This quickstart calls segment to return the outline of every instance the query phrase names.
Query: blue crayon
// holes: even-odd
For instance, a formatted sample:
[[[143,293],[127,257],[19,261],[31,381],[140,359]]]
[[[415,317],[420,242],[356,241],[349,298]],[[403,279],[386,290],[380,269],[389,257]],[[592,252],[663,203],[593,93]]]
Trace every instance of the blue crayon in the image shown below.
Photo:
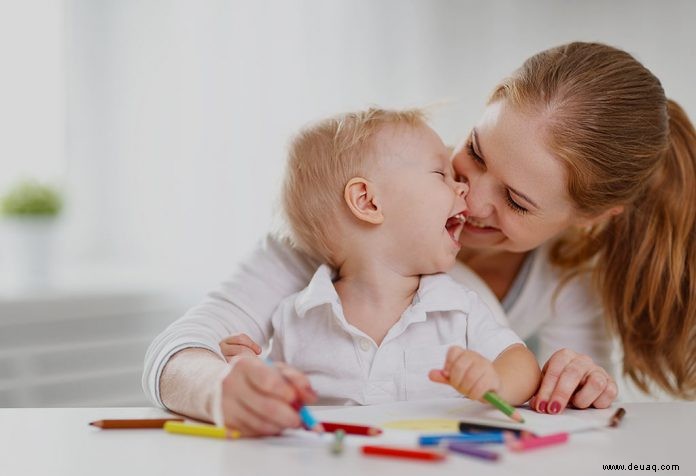
[[[467,434],[450,434],[428,435],[419,437],[419,446],[433,446],[438,445],[442,442],[450,443],[450,442],[473,443],[503,443],[504,441],[502,432],[497,432],[493,433]]]

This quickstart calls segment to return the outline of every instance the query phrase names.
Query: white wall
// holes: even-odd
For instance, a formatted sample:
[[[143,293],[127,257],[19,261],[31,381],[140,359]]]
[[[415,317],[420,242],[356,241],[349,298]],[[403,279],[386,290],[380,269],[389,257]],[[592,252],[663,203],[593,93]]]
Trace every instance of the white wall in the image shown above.
[[[17,178],[31,175],[43,180],[55,180],[63,177],[65,164],[65,103],[64,6],[62,0],[0,0],[0,193]]]
[[[47,114],[37,125],[19,121],[1,111],[3,130],[13,130],[10,146],[0,142],[0,160],[7,171],[24,163],[26,156],[14,152],[30,148],[34,156],[60,155],[62,144],[61,100],[67,101],[67,158],[57,166],[36,165],[35,171],[63,170],[69,194],[62,248],[67,262],[107,262],[176,280],[194,281],[205,286],[214,284],[269,226],[288,139],[301,124],[324,115],[375,103],[385,106],[404,106],[449,101],[433,119],[436,127],[450,143],[458,141],[475,121],[492,86],[534,52],[570,40],[600,40],[629,50],[661,77],[669,95],[678,99],[696,119],[696,64],[694,60],[696,1],[519,1],[345,0],[230,1],[138,0],[65,0],[65,65],[55,37],[62,27],[61,2],[32,0],[15,21],[1,14],[2,48],[14,58],[12,92],[2,86],[0,94],[21,113],[24,102],[33,107],[32,119],[45,107]],[[34,44],[42,45],[41,66],[22,72],[23,65],[35,58]],[[66,96],[60,94],[62,67],[67,75]],[[42,97],[41,88],[53,91]]]

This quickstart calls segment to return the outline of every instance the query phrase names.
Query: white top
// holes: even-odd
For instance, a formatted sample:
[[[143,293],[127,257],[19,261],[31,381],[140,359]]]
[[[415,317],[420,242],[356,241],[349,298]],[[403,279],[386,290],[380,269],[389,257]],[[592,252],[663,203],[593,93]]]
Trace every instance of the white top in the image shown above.
[[[261,345],[267,345],[272,334],[271,319],[273,312],[283,299],[306,287],[319,264],[292,248],[286,243],[269,236],[241,263],[231,277],[199,304],[164,330],[151,344],[145,358],[143,385],[146,394],[155,404],[162,405],[159,393],[159,381],[162,370],[170,357],[183,348],[194,347],[206,348],[222,357],[218,342],[232,333],[244,333]],[[540,362],[544,362],[555,350],[566,347],[589,355],[599,364],[611,372],[611,340],[605,330],[600,307],[587,282],[574,279],[558,292],[554,308],[552,298],[558,283],[558,274],[549,264],[546,246],[535,251],[528,277],[518,298],[506,316],[510,326],[524,341],[534,337],[537,345],[532,346]],[[457,281],[476,291],[491,310],[498,322],[505,322],[506,318],[498,300],[480,278],[463,264],[459,263],[449,274]]]
[[[325,265],[318,268],[306,289],[283,300],[272,316],[273,343],[270,359],[285,362],[303,371],[309,378],[321,405],[371,405],[399,400],[461,396],[452,386],[431,382],[427,376],[429,370],[442,368],[450,345],[457,345],[477,352],[492,361],[504,350],[511,345],[522,342],[509,328],[496,322],[491,312],[476,294],[445,274],[441,274],[422,277],[412,303],[388,332],[379,346],[369,336],[346,320],[340,300],[333,283],[333,270]]]

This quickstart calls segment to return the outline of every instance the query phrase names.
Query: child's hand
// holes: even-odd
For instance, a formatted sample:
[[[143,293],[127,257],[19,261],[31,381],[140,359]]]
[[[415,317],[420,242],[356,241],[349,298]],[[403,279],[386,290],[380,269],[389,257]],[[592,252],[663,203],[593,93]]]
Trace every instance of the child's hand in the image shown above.
[[[241,333],[237,334],[231,335],[220,341],[219,345],[222,353],[228,362],[232,359],[231,358],[238,355],[255,356],[259,355],[262,351],[261,347],[245,334]]]
[[[448,351],[443,369],[429,371],[429,379],[435,382],[448,384],[472,400],[482,401],[484,394],[488,391],[498,391],[501,384],[500,378],[491,362],[476,352],[464,349],[458,346],[453,346]]]
[[[234,359],[233,368],[222,382],[222,394],[220,400],[220,407],[225,427],[239,430],[244,436],[261,436],[278,434],[287,428],[297,428],[301,425],[297,409],[300,404],[312,404],[318,399],[307,377],[296,369],[280,363],[270,366],[257,357],[239,356]],[[216,420],[217,425],[223,423]]]

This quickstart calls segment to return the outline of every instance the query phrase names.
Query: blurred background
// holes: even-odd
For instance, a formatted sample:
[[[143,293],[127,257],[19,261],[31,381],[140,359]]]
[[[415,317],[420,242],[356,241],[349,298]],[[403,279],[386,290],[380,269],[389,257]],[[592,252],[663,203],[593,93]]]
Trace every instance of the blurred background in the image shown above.
[[[0,0],[0,190],[5,214],[0,218],[0,406],[147,405],[140,387],[141,362],[150,339],[232,271],[235,264],[271,227],[288,138],[302,125],[325,115],[375,104],[389,108],[437,104],[431,123],[449,143],[457,143],[478,119],[488,94],[498,81],[537,51],[572,40],[601,41],[630,51],[661,79],[668,95],[681,103],[693,120],[696,116],[695,2],[689,0],[479,1],[429,0],[247,0]]]

